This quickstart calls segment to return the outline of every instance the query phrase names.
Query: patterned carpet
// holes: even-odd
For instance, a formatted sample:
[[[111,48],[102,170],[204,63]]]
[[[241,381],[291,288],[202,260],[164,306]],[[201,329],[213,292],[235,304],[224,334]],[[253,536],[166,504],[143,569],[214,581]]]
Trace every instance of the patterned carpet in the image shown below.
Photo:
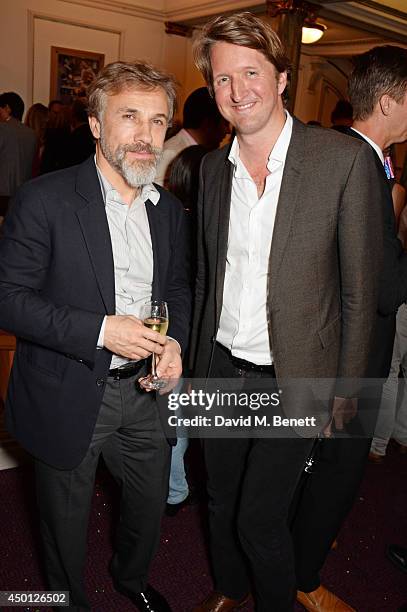
[[[369,465],[359,497],[339,537],[339,549],[331,552],[323,576],[324,584],[343,598],[359,612],[394,612],[407,598],[407,577],[392,566],[385,556],[386,545],[397,542],[407,547],[407,455],[402,456],[392,449],[384,465]],[[166,595],[175,612],[187,612],[208,593],[212,586],[205,545],[205,507],[191,506],[184,508],[176,517],[163,519],[161,544],[151,572],[151,583]],[[0,472],[1,503],[0,508],[0,590],[33,590],[45,588],[40,572],[38,537],[31,465]],[[117,490],[105,470],[100,470],[95,491],[89,533],[89,551],[86,578],[92,609],[96,612],[134,612],[135,608],[127,599],[113,591],[107,568],[112,550],[113,518],[117,509]],[[48,608],[31,607],[24,610],[48,612]],[[254,608],[248,605],[242,612],[251,612]],[[11,612],[18,608],[3,608]]]

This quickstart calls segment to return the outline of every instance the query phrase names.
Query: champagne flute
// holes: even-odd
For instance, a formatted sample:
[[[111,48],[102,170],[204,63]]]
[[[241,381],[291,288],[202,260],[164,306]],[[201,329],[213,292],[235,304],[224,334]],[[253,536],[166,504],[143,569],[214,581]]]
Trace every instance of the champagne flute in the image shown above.
[[[169,323],[168,310],[167,303],[163,301],[153,300],[143,305],[141,315],[144,325],[150,329],[158,332],[162,335],[166,335]],[[152,355],[152,370],[150,374],[139,380],[140,385],[145,389],[152,390],[158,390],[166,386],[166,381],[158,378],[156,371],[156,356],[154,352]]]

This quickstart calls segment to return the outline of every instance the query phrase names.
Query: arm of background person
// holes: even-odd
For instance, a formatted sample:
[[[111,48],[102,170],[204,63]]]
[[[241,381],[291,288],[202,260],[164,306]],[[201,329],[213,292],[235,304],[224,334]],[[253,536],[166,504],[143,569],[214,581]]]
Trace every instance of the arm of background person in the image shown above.
[[[380,280],[379,300],[378,309],[380,314],[385,316],[396,313],[399,306],[407,300],[407,254],[402,244],[397,235],[396,225],[394,217],[392,203],[394,206],[393,191],[392,193],[392,200],[382,185],[381,193],[384,218],[384,249],[383,268]],[[400,218],[401,230],[400,234],[403,235],[403,228],[402,230],[404,216],[402,212]],[[394,197],[399,200],[400,192]]]

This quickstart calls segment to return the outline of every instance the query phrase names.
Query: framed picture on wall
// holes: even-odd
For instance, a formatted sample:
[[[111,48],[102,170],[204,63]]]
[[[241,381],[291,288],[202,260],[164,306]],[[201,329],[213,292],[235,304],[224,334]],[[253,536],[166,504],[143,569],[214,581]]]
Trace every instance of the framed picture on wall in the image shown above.
[[[50,100],[59,99],[65,104],[70,104],[76,98],[86,97],[87,88],[93,80],[104,64],[104,54],[74,49],[51,46],[51,53]]]

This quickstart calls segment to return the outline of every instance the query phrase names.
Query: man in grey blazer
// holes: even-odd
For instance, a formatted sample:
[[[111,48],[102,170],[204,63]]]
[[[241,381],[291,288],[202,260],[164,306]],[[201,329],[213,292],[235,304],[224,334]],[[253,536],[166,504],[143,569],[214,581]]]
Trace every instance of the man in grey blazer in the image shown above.
[[[301,378],[312,380],[359,379],[365,375],[377,301],[379,272],[381,267],[383,231],[377,173],[371,149],[366,144],[323,129],[305,126],[285,112],[283,100],[289,63],[279,39],[268,25],[247,12],[213,19],[203,29],[194,45],[195,61],[202,72],[223,116],[234,126],[236,135],[230,146],[209,154],[202,163],[198,219],[198,263],[195,312],[191,352],[196,377],[241,379],[267,379],[270,389],[278,390],[284,381]],[[258,612],[286,612],[293,609],[295,594],[294,564],[291,539],[287,525],[287,515],[292,495],[313,442],[298,429],[273,437],[208,439],[203,442],[208,475],[212,563],[216,589],[194,612],[225,612],[239,608],[252,590]],[[353,405],[353,384],[347,394],[333,382],[329,408],[334,413],[345,405]],[[285,414],[300,416],[309,409],[301,393],[294,400],[281,402]],[[328,412],[319,420],[326,431],[331,419]]]
[[[34,157],[38,145],[36,136],[33,130],[22,123],[22,119],[24,111],[24,102],[16,92],[6,92],[0,95],[0,215],[6,215],[9,200],[21,185],[32,177],[32,169]]]

